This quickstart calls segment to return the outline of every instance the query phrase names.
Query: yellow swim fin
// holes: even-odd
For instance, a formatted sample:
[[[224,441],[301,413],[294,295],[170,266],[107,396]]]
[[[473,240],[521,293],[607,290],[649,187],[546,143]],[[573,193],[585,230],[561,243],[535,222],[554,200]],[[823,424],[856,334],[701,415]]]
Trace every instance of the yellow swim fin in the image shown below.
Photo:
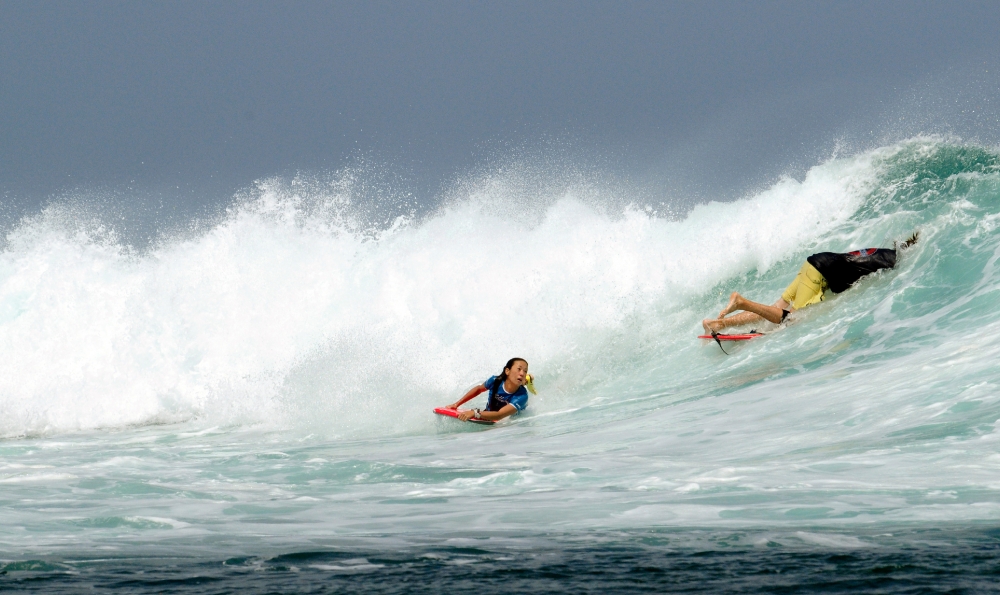
[[[533,378],[531,374],[526,374],[525,386],[531,394],[538,394],[533,384]]]

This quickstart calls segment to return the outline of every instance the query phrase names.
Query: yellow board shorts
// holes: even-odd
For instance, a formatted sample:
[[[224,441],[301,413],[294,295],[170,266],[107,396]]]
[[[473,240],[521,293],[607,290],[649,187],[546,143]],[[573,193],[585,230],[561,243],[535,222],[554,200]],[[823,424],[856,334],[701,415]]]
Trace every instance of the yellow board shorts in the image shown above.
[[[829,287],[825,279],[814,266],[805,261],[796,277],[783,293],[781,297],[784,301],[790,304],[796,309],[800,309],[812,304],[821,302],[824,298],[824,292]]]

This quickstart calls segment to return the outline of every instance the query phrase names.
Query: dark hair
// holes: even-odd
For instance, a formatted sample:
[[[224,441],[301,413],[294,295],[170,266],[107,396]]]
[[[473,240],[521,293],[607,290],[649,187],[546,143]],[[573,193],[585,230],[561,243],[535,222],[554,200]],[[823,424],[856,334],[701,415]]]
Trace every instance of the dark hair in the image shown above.
[[[490,388],[490,398],[496,397],[496,396],[500,386],[505,382],[508,377],[507,371],[518,361],[523,361],[527,366],[528,362],[525,359],[517,357],[510,359],[506,364],[503,371],[499,374],[495,376],[495,379]]]
[[[908,248],[917,242],[919,237],[919,231],[915,231],[911,236],[900,245],[897,247],[900,249],[904,249]]]

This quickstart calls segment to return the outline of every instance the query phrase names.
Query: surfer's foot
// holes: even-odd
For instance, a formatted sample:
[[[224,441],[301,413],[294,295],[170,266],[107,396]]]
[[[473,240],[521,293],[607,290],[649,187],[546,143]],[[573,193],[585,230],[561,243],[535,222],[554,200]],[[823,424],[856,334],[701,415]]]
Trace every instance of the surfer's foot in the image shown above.
[[[722,326],[719,320],[715,319],[704,319],[702,322],[703,328],[706,334],[711,334],[719,330]]]
[[[720,313],[718,318],[721,319],[733,312],[742,309],[740,306],[744,298],[737,292],[732,292],[729,303]]]

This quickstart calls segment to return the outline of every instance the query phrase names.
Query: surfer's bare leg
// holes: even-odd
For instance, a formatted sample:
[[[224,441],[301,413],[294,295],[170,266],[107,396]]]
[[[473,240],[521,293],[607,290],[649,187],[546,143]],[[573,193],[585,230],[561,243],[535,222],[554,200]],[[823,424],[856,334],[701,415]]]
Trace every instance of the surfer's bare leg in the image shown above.
[[[719,318],[724,318],[730,313],[740,310],[747,312],[751,312],[775,324],[780,324],[784,315],[784,309],[777,304],[773,305],[767,305],[751,301],[745,298],[736,292],[733,292],[728,305],[720,314]],[[778,303],[784,303],[782,299]]]
[[[785,312],[794,310],[788,302],[780,298],[771,306],[751,301],[734,292],[731,296],[729,304],[722,311],[718,319],[705,319],[702,323],[707,334],[728,327],[754,323],[764,319],[773,323],[778,324],[782,322]],[[728,315],[739,310],[743,310],[740,314]]]
[[[741,312],[741,313],[723,318],[715,319],[706,319],[702,321],[703,327],[707,335],[731,326],[737,326],[747,324],[751,324],[763,320],[760,315],[749,312]]]

